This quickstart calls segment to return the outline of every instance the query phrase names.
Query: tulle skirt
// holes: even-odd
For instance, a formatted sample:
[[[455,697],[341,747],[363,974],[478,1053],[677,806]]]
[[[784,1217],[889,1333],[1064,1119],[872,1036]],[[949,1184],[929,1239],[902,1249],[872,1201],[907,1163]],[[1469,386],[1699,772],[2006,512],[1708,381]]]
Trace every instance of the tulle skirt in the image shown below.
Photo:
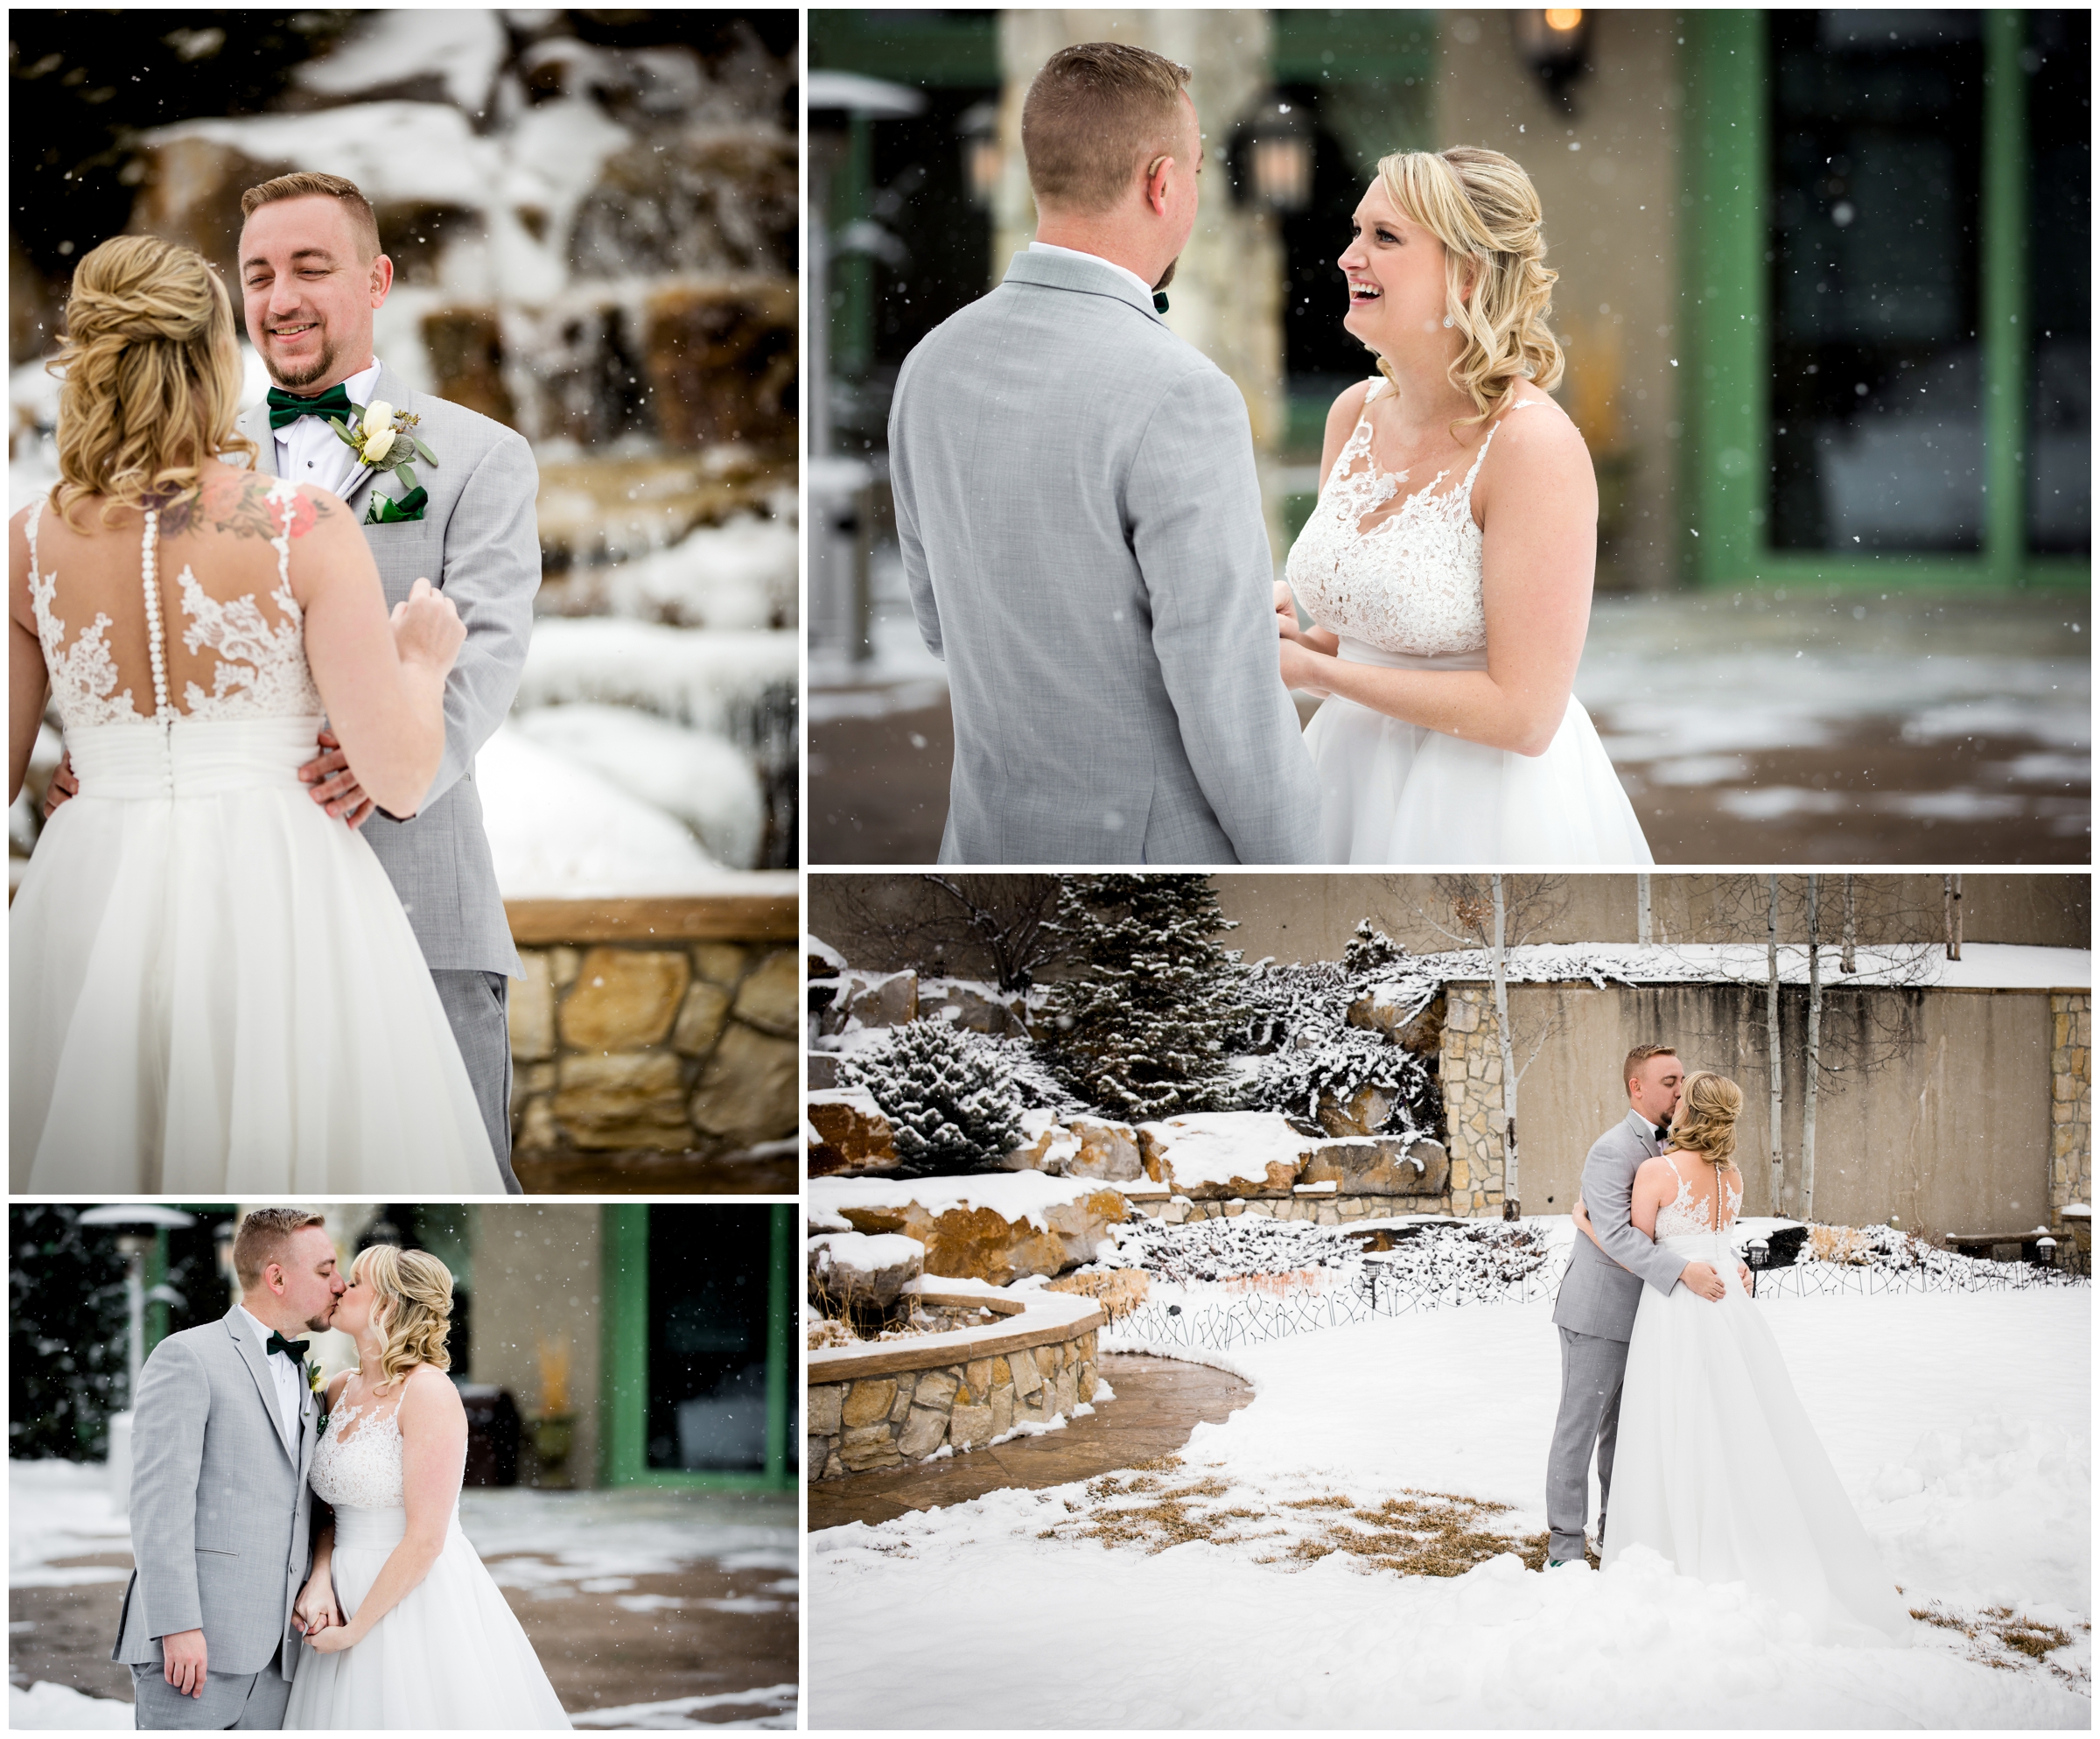
[[[1606,1567],[1633,1546],[1648,1546],[1686,1574],[1711,1583],[1738,1582],[1812,1621],[1823,1640],[1873,1643],[1909,1640],[1912,1624],[1794,1389],[1770,1329],[1740,1285],[1734,1253],[1722,1237],[1709,1234],[1663,1239],[1662,1247],[1716,1266],[1728,1291],[1713,1303],[1679,1286],[1666,1296],[1643,1287],[1630,1340],[1621,1398],[1608,1524],[1600,1557]]]
[[[1648,865],[1654,861],[1634,813],[1587,712],[1575,698],[1546,753],[1533,758],[1463,740],[1382,714],[1338,696],[1321,703],[1306,733],[1322,796],[1322,859],[1334,864]],[[1485,668],[1477,661],[1409,659],[1345,641],[1343,658],[1391,668]]]
[[[295,769],[312,756],[317,719],[100,726],[68,734],[80,794],[58,810],[36,845],[10,913],[10,1185],[17,1191],[201,1196],[363,1194],[414,1196],[501,1194],[503,1186],[457,1044],[399,898],[368,843],[313,803]]]
[[[303,1644],[283,1726],[286,1729],[567,1729],[570,1725],[522,1627],[454,1517],[441,1552],[424,1579],[380,1620],[368,1637],[344,1652],[323,1655]],[[345,1617],[352,1619],[406,1528],[406,1511],[342,1508],[338,1508],[331,1577]]]

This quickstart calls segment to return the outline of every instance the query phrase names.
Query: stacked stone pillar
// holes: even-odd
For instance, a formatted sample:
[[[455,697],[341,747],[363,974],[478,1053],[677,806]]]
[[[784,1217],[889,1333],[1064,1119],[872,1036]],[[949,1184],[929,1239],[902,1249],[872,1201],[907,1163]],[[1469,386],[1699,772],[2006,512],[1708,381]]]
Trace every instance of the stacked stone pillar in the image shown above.
[[[2064,1207],[2075,1203],[2091,1203],[2091,996],[2089,992],[2054,992],[2050,998],[2052,1020],[2050,1206],[2052,1228],[2062,1230]]]

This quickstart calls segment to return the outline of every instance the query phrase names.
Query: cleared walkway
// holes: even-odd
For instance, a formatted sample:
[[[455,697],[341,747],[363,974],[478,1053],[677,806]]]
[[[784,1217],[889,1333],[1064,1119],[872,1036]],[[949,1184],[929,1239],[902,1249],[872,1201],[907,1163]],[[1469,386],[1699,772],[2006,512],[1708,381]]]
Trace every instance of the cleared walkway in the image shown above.
[[[925,1465],[809,1483],[808,1524],[812,1532],[858,1521],[878,1523],[912,1511],[964,1503],[998,1489],[1046,1487],[1088,1478],[1180,1451],[1199,1422],[1221,1422],[1253,1399],[1253,1389],[1240,1378],[1207,1366],[1145,1356],[1104,1354],[1100,1369],[1116,1398],[1058,1432],[1019,1439]]]

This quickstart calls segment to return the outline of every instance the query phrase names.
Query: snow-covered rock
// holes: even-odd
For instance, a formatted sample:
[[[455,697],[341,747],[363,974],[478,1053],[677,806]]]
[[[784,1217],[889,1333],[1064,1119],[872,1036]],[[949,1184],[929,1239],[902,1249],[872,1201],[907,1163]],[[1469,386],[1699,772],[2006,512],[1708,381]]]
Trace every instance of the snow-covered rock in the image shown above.
[[[1060,1123],[1052,1112],[1038,1109],[1024,1111],[1023,1121],[1029,1140],[1007,1156],[1008,1169],[1032,1169],[1054,1175],[1092,1178],[1108,1182],[1128,1182],[1144,1175],[1138,1131],[1130,1125],[1101,1119],[1074,1117]]]
[[[1359,1140],[1338,1139],[1318,1144],[1298,1177],[1299,1188],[1329,1182],[1339,1196],[1441,1197],[1448,1181],[1450,1160],[1442,1143],[1422,1138],[1410,1142],[1397,1137],[1375,1137]]]
[[[858,1231],[869,1233],[900,1232],[925,1245],[925,1274],[984,1280],[999,1287],[1030,1275],[1054,1276],[1114,1248],[1109,1227],[1128,1218],[1128,1207],[1120,1191],[1084,1180],[1067,1181],[1029,1172],[880,1181],[872,1178],[812,1177],[807,1191],[811,1208],[840,1215]]]
[[[990,985],[969,981],[933,979],[920,981],[918,989],[918,1018],[948,1020],[962,1028],[990,1036],[1026,1036],[1026,999],[1020,993],[1004,994]]]
[[[828,1233],[811,1238],[807,1251],[810,1294],[840,1304],[886,1309],[902,1296],[906,1285],[922,1274],[926,1253],[924,1245],[914,1238],[894,1233],[872,1235],[850,1231]]]
[[[810,1091],[806,1101],[805,1118],[811,1138],[807,1146],[808,1175],[885,1174],[897,1165],[893,1129],[872,1096],[863,1089],[842,1088]]]
[[[1295,1130],[1281,1113],[1264,1111],[1192,1113],[1138,1126],[1145,1175],[1193,1199],[1225,1198],[1266,1193],[1287,1196],[1320,1142]]]

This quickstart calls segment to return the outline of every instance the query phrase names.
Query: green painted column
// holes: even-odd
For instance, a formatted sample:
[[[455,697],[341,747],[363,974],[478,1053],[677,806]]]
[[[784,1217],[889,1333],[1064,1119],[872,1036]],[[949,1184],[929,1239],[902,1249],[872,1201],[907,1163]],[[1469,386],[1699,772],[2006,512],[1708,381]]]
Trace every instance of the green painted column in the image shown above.
[[[2020,64],[2026,36],[2024,18],[2017,10],[1994,10],[1984,12],[1985,72],[1981,238],[1981,310],[1984,372],[1984,557],[1992,582],[2009,589],[2024,582],[2027,424],[2027,312],[2026,179],[2027,169],[2026,75]]]
[[[1769,494],[1767,203],[1769,168],[1766,27],[1761,12],[1727,10],[1684,13],[1689,112],[1685,146],[1684,350],[1679,354],[1690,375],[1680,388],[1688,440],[1689,521],[1682,543],[1690,575],[1698,584],[1737,584],[1754,577],[1764,550]]]
[[[600,1419],[600,1483],[606,1486],[637,1483],[647,1472],[648,1294],[648,1204],[607,1204],[601,1210],[602,1332]]]
[[[144,1349],[149,1356],[170,1331],[169,1306],[164,1301],[152,1301],[150,1293],[165,1283],[170,1265],[169,1231],[165,1226],[156,1230],[153,1249],[147,1257],[144,1276],[144,1287],[149,1297],[145,1307],[144,1328]]]
[[[873,342],[873,261],[864,249],[839,250],[836,236],[870,216],[872,191],[872,122],[865,114],[855,113],[849,116],[847,158],[842,172],[834,179],[831,216],[834,242],[831,252],[832,367],[846,380],[859,380],[872,363]]]
[[[788,1437],[793,1384],[796,1378],[798,1363],[794,1355],[793,1331],[794,1224],[795,1210],[792,1204],[776,1203],[771,1208],[771,1239],[766,1336],[767,1401],[766,1467],[768,1478],[787,1489],[794,1483],[794,1474],[788,1461]]]

